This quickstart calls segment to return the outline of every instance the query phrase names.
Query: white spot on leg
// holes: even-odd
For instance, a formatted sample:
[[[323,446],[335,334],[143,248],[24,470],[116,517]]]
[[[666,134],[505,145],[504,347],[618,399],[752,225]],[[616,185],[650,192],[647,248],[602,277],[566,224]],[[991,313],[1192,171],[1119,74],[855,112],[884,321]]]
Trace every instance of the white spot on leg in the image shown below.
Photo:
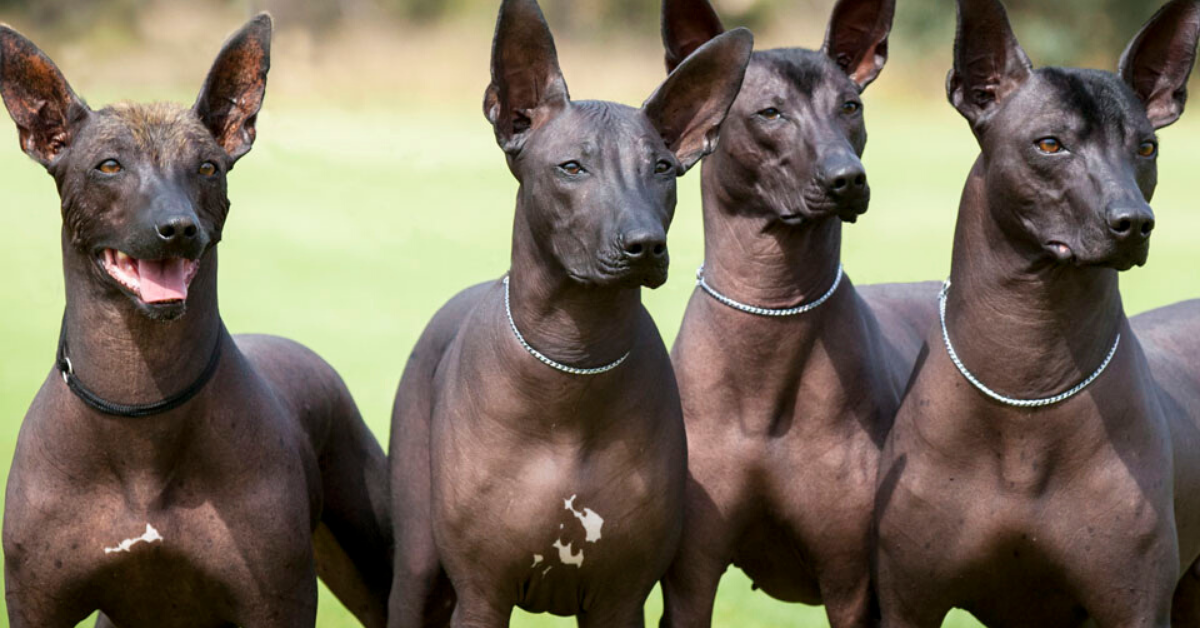
[[[584,557],[582,549],[576,555],[572,548],[573,543],[569,543],[564,546],[560,538],[553,543],[552,547],[558,550],[559,558],[560,562],[565,565],[572,565],[577,567],[581,567],[584,561]]]
[[[141,536],[124,540],[114,547],[104,547],[105,554],[121,552],[130,552],[133,545],[142,542],[148,543],[157,542],[162,542],[163,538],[153,526],[147,523],[145,532]]]
[[[603,518],[594,511],[589,508],[584,508],[582,512],[575,509],[573,504],[578,495],[572,495],[570,499],[564,500],[564,507],[572,513],[583,525],[586,533],[585,542],[589,542],[593,543],[601,539],[601,529],[604,522]]]

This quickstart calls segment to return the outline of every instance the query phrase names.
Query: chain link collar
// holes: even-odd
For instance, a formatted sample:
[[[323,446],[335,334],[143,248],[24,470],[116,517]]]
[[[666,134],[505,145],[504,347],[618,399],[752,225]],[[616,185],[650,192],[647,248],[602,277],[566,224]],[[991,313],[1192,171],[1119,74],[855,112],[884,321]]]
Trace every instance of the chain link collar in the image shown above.
[[[618,367],[629,357],[630,353],[628,352],[614,362],[607,365],[595,368],[577,368],[557,362],[533,348],[525,339],[518,329],[512,315],[510,303],[509,276],[506,275],[503,280],[504,288],[504,300],[507,320],[514,335],[523,348],[532,356],[547,366],[568,374],[584,376],[597,375],[610,371]]]
[[[786,309],[770,309],[744,304],[734,300],[718,292],[707,283],[704,277],[704,265],[700,266],[696,274],[696,285],[720,303],[737,310],[754,315],[769,317],[787,317],[807,313],[817,308],[826,302],[836,291],[840,285],[844,274],[843,266],[839,263],[835,280],[829,290],[816,300],[808,304]]]

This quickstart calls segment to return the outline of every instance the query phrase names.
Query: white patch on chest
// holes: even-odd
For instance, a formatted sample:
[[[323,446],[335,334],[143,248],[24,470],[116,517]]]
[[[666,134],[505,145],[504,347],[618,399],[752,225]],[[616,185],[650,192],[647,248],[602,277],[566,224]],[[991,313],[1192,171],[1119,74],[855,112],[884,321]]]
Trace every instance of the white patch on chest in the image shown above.
[[[542,554],[533,554],[533,563],[530,568],[536,567],[543,562],[544,558]]]
[[[573,504],[578,495],[572,495],[570,499],[564,500],[564,507],[572,513],[583,525],[586,533],[585,542],[593,543],[601,539],[601,529],[604,522],[603,518],[594,511],[589,508],[584,508],[582,512],[575,509]]]
[[[582,549],[576,554],[572,548],[573,543],[569,543],[564,546],[561,539],[555,541],[552,547],[558,550],[559,560],[564,565],[572,565],[577,567],[581,567],[584,561],[584,555]]]
[[[145,532],[141,536],[124,540],[114,547],[104,547],[105,554],[121,552],[130,552],[133,545],[143,542],[147,543],[158,542],[162,542],[163,538],[153,526],[147,523]]]

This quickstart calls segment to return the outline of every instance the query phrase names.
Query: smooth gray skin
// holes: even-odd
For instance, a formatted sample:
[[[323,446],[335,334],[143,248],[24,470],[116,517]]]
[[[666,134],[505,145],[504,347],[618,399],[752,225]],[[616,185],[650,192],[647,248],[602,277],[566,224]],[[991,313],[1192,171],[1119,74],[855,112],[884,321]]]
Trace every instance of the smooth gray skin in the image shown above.
[[[614,370],[595,376],[568,375],[539,362],[518,343],[505,316],[503,283],[491,282],[468,289],[449,302],[434,318],[411,355],[396,400],[390,449],[397,552],[389,621],[395,627],[442,625],[467,626],[507,626],[512,607],[577,617],[581,626],[642,626],[644,601],[672,558],[682,525],[686,448],[679,398],[667,351],[640,299],[641,286],[658,286],[666,278],[666,232],[674,211],[676,178],[713,148],[720,126],[740,86],[752,47],[752,37],[742,29],[712,42],[670,76],[640,110],[607,102],[570,100],[558,65],[550,32],[534,0],[505,0],[501,8],[493,51],[492,80],[483,107],[519,183],[510,274],[513,318],[531,345],[559,362],[586,368],[609,364],[628,352],[629,358]],[[589,539],[581,518],[587,508],[604,520],[596,538]]]
[[[950,98],[972,125],[983,151],[967,182],[959,212],[947,314],[950,336],[961,359],[988,387],[1019,398],[1045,398],[1071,388],[1099,368],[1119,331],[1122,343],[1105,373],[1081,394],[1057,405],[1025,411],[991,401],[969,384],[950,361],[938,329],[931,332],[881,460],[877,506],[879,591],[884,627],[938,626],[951,607],[965,608],[989,626],[1200,626],[1200,455],[1200,301],[1190,301],[1126,319],[1118,286],[1118,271],[1146,262],[1153,216],[1148,205],[1156,185],[1156,158],[1139,153],[1159,129],[1180,116],[1200,30],[1200,5],[1193,0],[1172,0],[1141,32],[1122,59],[1120,74],[1074,69],[1031,69],[997,0],[959,0],[959,37],[949,87]],[[1059,152],[1044,148],[1048,136],[1060,142]]]
[[[26,38],[0,25],[0,93],[18,126],[23,148],[52,172],[63,199],[62,251],[66,290],[66,329],[74,371],[81,382],[107,400],[132,404],[158,402],[195,382],[219,341],[223,350],[217,372],[198,395],[177,409],[147,417],[127,418],[97,413],[72,394],[56,369],[50,372],[24,419],[8,481],[3,532],[7,610],[12,627],[73,627],[98,608],[101,626],[314,626],[318,573],[366,626],[383,626],[391,569],[385,458],[338,375],[315,354],[294,342],[267,336],[229,336],[217,308],[217,248],[228,207],[224,174],[251,148],[269,66],[271,19],[261,14],[232,37],[216,60],[196,107],[124,104],[93,112],[75,95],[53,63]],[[152,306],[115,282],[96,262],[104,248],[115,248],[141,259],[198,258],[199,269],[186,300]],[[127,552],[104,551],[145,532],[150,523],[163,540],[132,545]],[[123,164],[119,174],[99,174],[96,165],[111,158]],[[205,160],[218,166],[211,177],[197,172]]]
[[[697,288],[690,301],[672,355],[681,393],[689,447],[689,476],[684,534],[679,553],[663,582],[665,626],[710,626],[719,579],[731,563],[741,568],[763,592],[783,601],[825,605],[831,626],[869,626],[873,613],[869,547],[877,459],[927,329],[936,322],[937,283],[872,286],[858,291],[848,277],[828,301],[812,312],[787,318],[766,318],[731,309]],[[780,309],[814,301],[832,286],[840,259],[842,226],[866,211],[870,193],[860,158],[867,141],[859,93],[881,71],[894,3],[880,0],[844,0],[836,5],[823,50],[786,49],[757,51],[723,130],[720,144],[703,166],[706,281],[739,302]],[[663,6],[668,66],[724,28],[705,0],[667,0]]]

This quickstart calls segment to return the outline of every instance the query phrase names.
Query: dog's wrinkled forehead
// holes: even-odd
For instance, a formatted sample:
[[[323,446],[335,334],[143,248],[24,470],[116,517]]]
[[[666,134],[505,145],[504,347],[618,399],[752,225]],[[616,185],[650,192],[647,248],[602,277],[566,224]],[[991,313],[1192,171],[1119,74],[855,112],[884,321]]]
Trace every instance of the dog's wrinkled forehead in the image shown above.
[[[1116,74],[1098,70],[1049,67],[1036,70],[1024,98],[1020,98],[1016,113],[1023,117],[1030,115],[1060,117],[1080,139],[1124,138],[1131,132],[1152,133],[1153,128],[1146,116],[1144,107],[1129,87]]]
[[[189,156],[206,149],[216,151],[218,147],[211,135],[191,109],[174,103],[156,103],[150,104],[118,103],[97,112],[88,129],[98,144],[119,145],[124,144],[126,149],[160,165],[170,165],[182,155]]]
[[[583,150],[585,157],[617,151],[639,150],[651,150],[656,143],[660,149],[667,150],[659,134],[640,109],[617,103],[605,101],[572,101],[568,111],[549,123],[531,145],[573,147]]]
[[[746,80],[747,86],[756,86],[768,81],[781,80],[804,96],[809,97],[822,87],[831,86],[852,88],[853,84],[847,76],[828,56],[821,52],[800,48],[781,48],[754,52]]]

